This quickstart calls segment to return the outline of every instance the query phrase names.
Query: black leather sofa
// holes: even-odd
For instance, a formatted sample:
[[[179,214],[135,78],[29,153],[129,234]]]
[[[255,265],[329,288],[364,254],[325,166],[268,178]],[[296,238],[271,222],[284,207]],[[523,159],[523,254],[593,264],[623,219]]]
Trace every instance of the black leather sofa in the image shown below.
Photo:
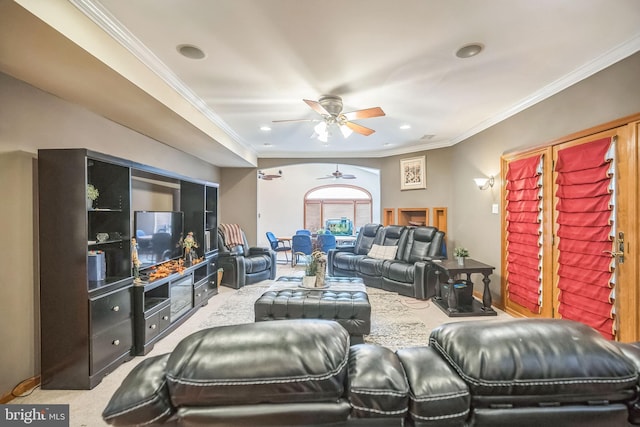
[[[640,408],[638,404],[638,370],[640,366],[640,347],[607,341],[594,330],[576,322],[546,319],[490,320],[479,322],[459,322],[442,325],[431,333],[428,345],[392,351],[384,347],[368,344],[350,345],[348,332],[335,321],[300,319],[218,327],[197,332],[186,338],[171,353],[146,359],[132,370],[112,397],[103,413],[104,421],[117,426],[152,425],[208,426],[408,426],[423,427],[451,426],[586,427],[640,425]]]
[[[230,248],[225,244],[224,233],[218,228],[218,268],[223,268],[224,271],[221,285],[237,289],[249,284],[257,283],[263,280],[275,279],[277,266],[277,253],[270,248],[264,247],[250,247],[247,241],[244,231],[241,231],[244,243]]]
[[[436,295],[437,278],[431,260],[436,259],[446,259],[447,255],[443,251],[445,233],[434,227],[426,226],[414,227],[395,225],[383,226],[379,224],[367,224],[361,228],[354,245],[329,250],[327,258],[328,275],[333,276],[361,277],[366,285],[421,299],[427,299]],[[388,247],[397,247],[395,254],[389,259],[370,256],[373,245]]]

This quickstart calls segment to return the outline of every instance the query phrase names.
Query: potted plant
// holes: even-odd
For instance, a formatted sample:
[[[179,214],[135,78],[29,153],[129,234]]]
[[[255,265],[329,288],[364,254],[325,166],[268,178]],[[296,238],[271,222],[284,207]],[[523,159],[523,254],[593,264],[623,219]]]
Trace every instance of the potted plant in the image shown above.
[[[306,257],[305,276],[303,278],[303,286],[308,287],[320,287],[324,286],[324,280],[326,264],[326,253],[319,251],[315,251],[308,255]]]
[[[88,184],[87,189],[87,206],[90,210],[91,209],[93,208],[93,203],[99,196],[99,192],[92,184]]]
[[[456,259],[459,265],[464,265],[466,256],[467,257],[469,257],[469,252],[466,248],[462,247],[456,247],[454,250],[454,256]]]

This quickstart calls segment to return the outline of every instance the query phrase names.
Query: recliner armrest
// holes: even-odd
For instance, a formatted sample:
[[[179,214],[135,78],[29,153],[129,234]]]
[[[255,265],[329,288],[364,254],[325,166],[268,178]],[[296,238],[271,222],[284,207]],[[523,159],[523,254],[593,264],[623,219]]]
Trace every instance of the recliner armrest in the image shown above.
[[[165,370],[169,357],[169,353],[145,359],[129,373],[111,398],[102,415],[103,419],[111,425],[120,426],[156,424],[161,424],[172,416],[175,410],[171,403],[165,375]]]
[[[249,255],[268,254],[272,251],[271,250],[270,248],[262,247],[250,247],[249,250]]]

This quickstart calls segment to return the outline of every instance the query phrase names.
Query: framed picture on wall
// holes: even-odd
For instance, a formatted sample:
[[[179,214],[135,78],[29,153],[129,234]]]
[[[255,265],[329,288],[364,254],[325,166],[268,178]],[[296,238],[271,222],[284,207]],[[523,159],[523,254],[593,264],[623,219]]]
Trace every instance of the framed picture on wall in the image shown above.
[[[425,156],[420,156],[418,157],[408,158],[400,160],[401,190],[426,189],[426,160]]]

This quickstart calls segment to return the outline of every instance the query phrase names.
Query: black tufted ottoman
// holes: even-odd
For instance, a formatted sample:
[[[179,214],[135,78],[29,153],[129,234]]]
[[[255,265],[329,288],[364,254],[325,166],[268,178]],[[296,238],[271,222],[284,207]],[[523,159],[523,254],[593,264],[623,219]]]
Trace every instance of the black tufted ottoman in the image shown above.
[[[254,309],[256,322],[262,321],[305,318],[335,320],[349,332],[352,344],[363,343],[363,335],[370,333],[371,320],[371,308],[365,286],[360,278],[344,277],[326,277],[325,282],[330,287],[321,289],[310,289],[300,287],[302,281],[301,277],[285,276],[280,278],[255,302]]]

